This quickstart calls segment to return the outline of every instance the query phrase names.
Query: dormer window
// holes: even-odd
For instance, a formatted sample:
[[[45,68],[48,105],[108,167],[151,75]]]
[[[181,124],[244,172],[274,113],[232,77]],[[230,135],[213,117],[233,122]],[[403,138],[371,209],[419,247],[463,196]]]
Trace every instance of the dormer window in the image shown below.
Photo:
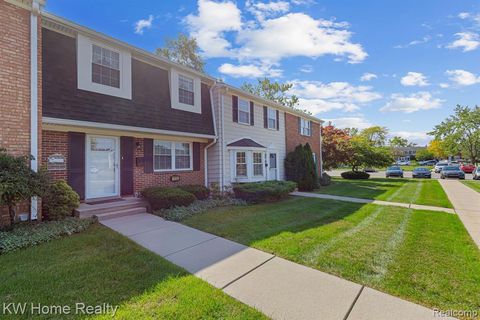
[[[179,98],[179,102],[193,106],[194,106],[194,96],[195,92],[194,91],[194,80],[191,78],[181,75],[180,74],[178,78]]]
[[[120,88],[120,53],[101,47],[97,45],[93,44],[92,47],[92,80],[93,82],[117,88]]]
[[[201,113],[201,79],[192,75],[186,73],[182,73],[175,69],[171,69],[171,100],[172,108],[190,112]]]

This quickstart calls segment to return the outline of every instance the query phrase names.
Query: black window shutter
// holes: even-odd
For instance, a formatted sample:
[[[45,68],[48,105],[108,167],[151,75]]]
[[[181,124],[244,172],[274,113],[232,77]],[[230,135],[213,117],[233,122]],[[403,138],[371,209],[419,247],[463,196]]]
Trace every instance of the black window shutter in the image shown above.
[[[121,195],[133,195],[133,183],[134,157],[134,137],[121,136],[120,139],[120,177]]]
[[[268,128],[268,109],[265,105],[263,108],[264,122],[264,128]]]
[[[67,179],[68,183],[74,191],[78,193],[80,200],[85,200],[85,133],[73,132],[68,132],[68,170]]]
[[[298,131],[301,135],[301,119],[302,118],[298,117]]]
[[[144,139],[144,173],[153,173],[153,139]]]
[[[200,159],[201,155],[200,148],[200,143],[196,142],[194,142],[193,145],[193,170],[196,171],[200,171]]]
[[[279,112],[280,111],[276,110],[276,129],[279,130]]]
[[[233,122],[237,122],[238,124],[238,97],[234,95],[232,95],[232,118]]]
[[[253,101],[250,101],[250,125],[254,126],[254,105]]]

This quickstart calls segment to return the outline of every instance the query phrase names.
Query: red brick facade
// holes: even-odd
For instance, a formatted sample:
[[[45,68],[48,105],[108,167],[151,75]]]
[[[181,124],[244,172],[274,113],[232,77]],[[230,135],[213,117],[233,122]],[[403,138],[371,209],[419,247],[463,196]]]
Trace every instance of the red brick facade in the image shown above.
[[[0,104],[1,108],[0,125],[0,148],[6,148],[7,152],[16,155],[30,155],[30,50],[30,11],[0,0]],[[38,117],[39,121],[38,126],[39,154],[34,156],[39,158],[41,154],[41,116],[42,112],[41,103],[42,84],[41,69],[42,58],[41,53],[41,20],[39,16],[38,21]],[[0,225],[8,222],[8,211],[0,206]],[[23,204],[18,210],[23,212],[28,211],[28,204]]]
[[[67,180],[67,169],[61,170],[57,168],[48,168],[48,158],[53,155],[58,154],[64,156],[66,161],[65,168],[68,166],[68,136],[67,132],[49,131],[43,131],[42,136],[42,163],[46,165],[49,173],[51,177],[55,180]]]
[[[318,160],[320,155],[320,123],[311,122],[312,134],[311,136],[304,136],[299,133],[299,125],[298,116],[292,114],[286,113],[285,116],[286,147],[286,152],[288,153],[294,150],[299,144],[304,144],[309,143],[313,151],[316,155]],[[320,166],[319,171],[320,173]]]

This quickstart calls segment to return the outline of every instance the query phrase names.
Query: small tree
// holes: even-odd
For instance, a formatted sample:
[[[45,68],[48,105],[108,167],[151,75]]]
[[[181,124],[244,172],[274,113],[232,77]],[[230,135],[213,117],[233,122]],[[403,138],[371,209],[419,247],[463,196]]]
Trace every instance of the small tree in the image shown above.
[[[318,176],[315,167],[313,156],[311,149],[309,145],[303,146],[301,144],[296,147],[294,151],[290,152],[287,156],[285,160],[285,167],[287,180],[295,181],[298,185],[298,189],[302,191],[310,191],[314,189],[318,186]]]
[[[333,168],[336,168],[343,163],[349,154],[349,148],[350,144],[349,141],[350,137],[348,131],[345,129],[340,129],[335,127],[330,123],[326,126],[322,126],[322,145],[323,163],[323,167],[325,170],[329,170]]]
[[[34,196],[41,196],[43,193],[48,183],[48,179],[46,173],[42,171],[38,172],[34,172],[29,166],[28,162],[34,158],[31,156],[14,156],[7,154],[5,149],[0,149],[0,205],[8,206],[10,220],[10,224],[13,225],[15,217],[15,206],[21,201],[29,199]]]
[[[434,159],[434,154],[428,150],[426,149],[419,149],[416,153],[416,159],[419,161],[423,161],[430,160]]]

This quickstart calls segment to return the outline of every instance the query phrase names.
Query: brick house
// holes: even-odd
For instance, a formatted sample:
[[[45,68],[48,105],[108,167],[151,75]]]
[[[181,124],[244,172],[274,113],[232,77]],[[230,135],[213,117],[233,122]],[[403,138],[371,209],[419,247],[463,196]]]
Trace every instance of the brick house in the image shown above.
[[[320,120],[217,81],[210,76],[179,65],[146,51],[43,11],[41,0],[0,0],[0,26],[3,31],[0,36],[0,101],[2,105],[0,121],[0,146],[13,154],[36,155],[31,167],[45,166],[53,179],[65,179],[84,201],[114,197],[135,196],[145,187],[156,185],[172,186],[186,184],[197,184],[226,186],[233,182],[258,181],[284,179],[284,157],[299,144],[309,142],[317,158],[320,153]],[[37,218],[36,200],[32,198],[32,203],[23,207],[31,210],[33,219]]]

